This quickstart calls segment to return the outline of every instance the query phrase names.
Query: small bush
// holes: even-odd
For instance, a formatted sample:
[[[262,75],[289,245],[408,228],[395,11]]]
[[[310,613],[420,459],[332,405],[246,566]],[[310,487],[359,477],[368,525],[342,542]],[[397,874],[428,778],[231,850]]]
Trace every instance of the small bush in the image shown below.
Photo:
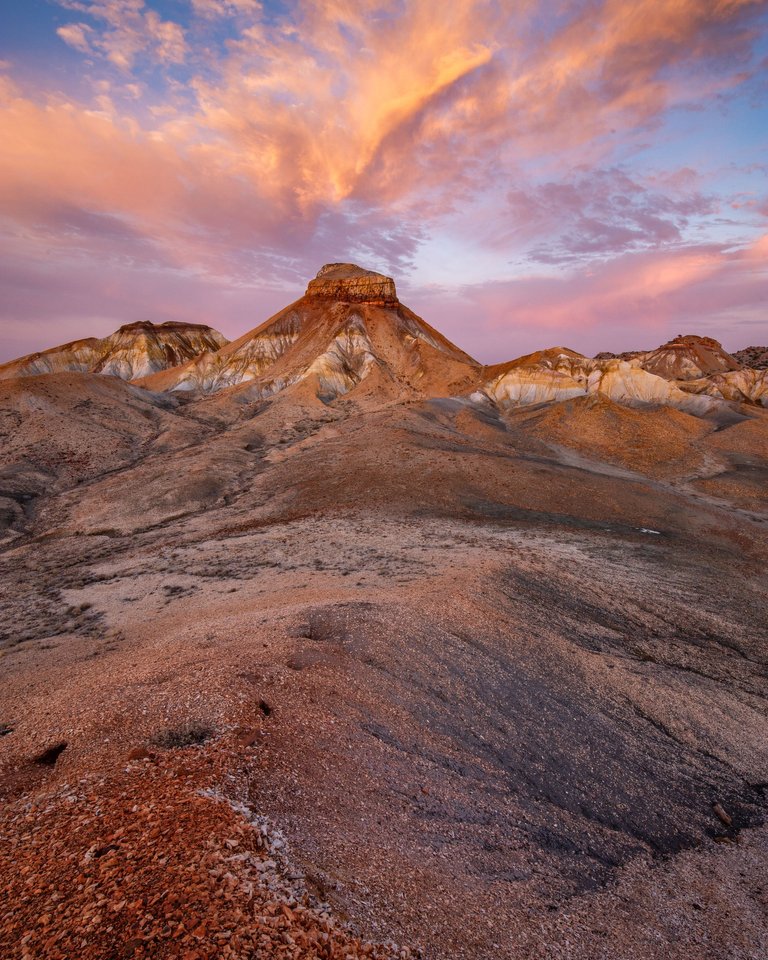
[[[174,749],[200,745],[212,738],[214,734],[213,729],[203,724],[195,722],[189,722],[178,726],[161,731],[153,740],[154,745],[164,749]]]

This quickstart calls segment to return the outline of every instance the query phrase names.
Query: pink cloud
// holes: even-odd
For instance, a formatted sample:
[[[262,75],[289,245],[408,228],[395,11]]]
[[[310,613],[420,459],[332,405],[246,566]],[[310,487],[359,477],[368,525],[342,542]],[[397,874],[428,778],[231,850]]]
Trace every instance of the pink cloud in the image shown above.
[[[522,278],[468,286],[458,290],[408,291],[410,305],[484,362],[498,362],[549,346],[567,346],[589,355],[604,350],[619,351],[654,347],[679,333],[707,334],[721,339],[731,351],[753,343],[768,342],[768,235],[746,248],[733,253],[713,245],[686,248],[665,253],[646,252],[623,255],[611,261],[578,268],[565,274]]]
[[[70,46],[82,53],[92,53],[92,48],[90,43],[89,34],[93,33],[93,28],[87,24],[83,23],[72,23],[58,28],[56,32],[61,39]]]
[[[349,203],[411,219],[437,216],[469,201],[475,193],[521,174],[521,164],[557,145],[557,156],[571,168],[613,148],[599,139],[612,128],[630,136],[633,128],[691,93],[674,79],[682,66],[707,65],[705,87],[712,89],[735,82],[731,56],[749,50],[748,4],[703,5],[697,0],[647,0],[629,7],[611,0],[569,18],[553,36],[540,35],[530,23],[533,7],[509,18],[495,3],[459,0],[446,18],[432,0],[395,7],[369,2],[309,2],[294,10],[295,20],[269,30],[261,23],[243,30],[217,61],[206,47],[205,73],[192,74],[188,86],[197,103],[167,101],[152,125],[141,115],[113,118],[114,129],[95,131],[88,106],[46,106],[36,118],[39,153],[65,141],[85,179],[95,167],[99,184],[97,203],[109,212],[137,194],[122,158],[130,155],[143,183],[160,188],[151,205],[153,231],[162,214],[187,219],[227,196],[249,217],[255,203],[241,204],[241,194],[251,194],[261,203],[260,220],[299,221],[310,231],[326,212]],[[175,62],[186,56],[186,41],[179,25],[164,21],[141,0],[61,0],[69,10],[89,14],[106,29],[87,32],[81,23],[61,28],[75,44],[87,43],[126,70],[148,48],[161,60]],[[58,176],[52,161],[50,171],[38,173],[41,192],[57,189],[71,202],[71,180]],[[672,239],[673,220],[645,205],[646,229]],[[580,232],[585,245],[603,222],[594,197]],[[38,105],[17,108],[23,126]],[[221,13],[223,4],[207,1],[197,9]],[[149,212],[141,202],[129,212],[140,218]],[[101,160],[106,141],[112,160],[108,168]],[[617,242],[623,225],[612,223]]]

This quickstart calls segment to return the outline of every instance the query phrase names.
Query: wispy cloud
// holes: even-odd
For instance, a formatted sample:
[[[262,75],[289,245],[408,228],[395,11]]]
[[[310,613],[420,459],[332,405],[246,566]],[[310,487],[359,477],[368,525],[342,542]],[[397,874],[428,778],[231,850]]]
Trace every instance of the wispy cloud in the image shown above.
[[[57,33],[68,44],[80,52],[102,56],[122,71],[131,71],[139,56],[144,55],[161,63],[182,64],[186,56],[187,46],[183,29],[179,24],[169,20],[163,20],[157,12],[147,7],[143,0],[58,0],[60,6],[93,19],[96,25],[81,22],[68,24],[58,28]]]
[[[193,10],[197,15],[211,19],[227,17],[233,14],[256,14],[262,11],[262,4],[256,0],[191,0]]]
[[[643,184],[618,168],[579,171],[572,178],[538,184],[526,190],[512,190],[508,196],[510,215],[515,226],[503,238],[506,243],[512,240],[534,240],[526,256],[534,262],[557,264],[610,256],[634,250],[654,249],[682,242],[684,230],[693,218],[703,218],[717,211],[714,198],[675,182],[671,175],[666,178],[666,191]]]

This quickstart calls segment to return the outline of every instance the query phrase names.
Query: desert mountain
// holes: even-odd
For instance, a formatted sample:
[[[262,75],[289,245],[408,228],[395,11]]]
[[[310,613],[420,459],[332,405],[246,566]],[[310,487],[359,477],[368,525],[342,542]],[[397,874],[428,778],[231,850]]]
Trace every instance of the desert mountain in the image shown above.
[[[758,369],[744,368],[715,374],[698,379],[681,382],[680,387],[684,391],[730,401],[736,403],[747,403],[768,406],[768,369]]]
[[[764,377],[749,375],[714,339],[692,335],[679,337],[653,351],[598,355],[593,360],[565,347],[548,348],[501,365],[483,367],[398,301],[394,280],[350,263],[327,263],[309,283],[304,296],[234,342],[142,379],[139,383],[150,390],[209,394],[247,383],[249,397],[264,399],[288,389],[328,402],[350,393],[373,400],[480,395],[503,407],[556,402],[594,394],[625,405],[664,405],[702,416],[714,412],[723,401],[761,403],[765,395]]]
[[[239,387],[244,401],[263,400],[285,391],[296,400],[329,402],[347,394],[372,403],[431,397],[482,397],[503,408],[560,402],[587,396],[601,397],[626,406],[666,406],[699,416],[727,411],[726,404],[768,404],[765,373],[758,368],[759,348],[749,348],[750,369],[711,338],[692,335],[680,336],[654,350],[586,357],[566,347],[549,348],[497,365],[483,367],[399,301],[393,279],[348,263],[327,263],[309,283],[304,296],[230,344],[212,328],[185,324],[129,324],[103,340],[80,340],[0,366],[0,378],[64,371],[107,373],[132,381],[153,392],[182,392],[197,398]]]
[[[747,368],[734,356],[727,353],[719,342],[711,338],[689,335],[678,337],[652,351],[637,351],[620,354],[602,353],[591,359],[565,347],[550,348],[486,369],[481,392],[501,406],[524,405],[558,402],[585,396],[598,396],[629,406],[669,406],[699,416],[726,411],[722,403],[768,405],[768,389],[765,370]],[[751,348],[753,356],[760,348]]]
[[[116,376],[125,380],[132,380],[182,363],[206,350],[217,350],[228,342],[219,332],[208,326],[170,321],[156,325],[147,321],[126,324],[105,339],[87,338],[28,355],[0,366],[0,379],[48,373],[85,372]]]
[[[300,382],[326,401],[357,388],[368,388],[380,394],[451,395],[468,388],[476,379],[480,365],[398,301],[394,280],[350,264],[327,264],[310,283],[304,296],[237,340],[216,351],[203,354],[183,366],[144,379],[141,385],[154,390],[195,390],[207,393],[251,381],[253,394],[264,398]]]

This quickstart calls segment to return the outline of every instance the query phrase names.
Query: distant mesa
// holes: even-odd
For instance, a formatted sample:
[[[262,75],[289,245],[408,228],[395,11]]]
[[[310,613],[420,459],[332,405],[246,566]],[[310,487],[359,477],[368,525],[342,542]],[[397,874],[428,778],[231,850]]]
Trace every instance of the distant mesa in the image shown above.
[[[652,351],[634,351],[621,354],[601,353],[590,359],[564,347],[549,348],[488,369],[489,377],[481,391],[499,406],[533,405],[564,401],[588,395],[603,397],[628,406],[661,405],[676,408],[695,415],[706,415],[716,410],[723,401],[768,406],[768,385],[765,371],[743,369],[736,358],[726,352],[718,341],[708,337],[681,335]]]
[[[628,361],[644,354],[644,351],[627,351],[618,354],[610,351],[602,351],[594,355],[593,359],[597,361],[618,359]]]
[[[631,351],[618,354],[607,352],[600,352],[593,358],[598,361],[616,359],[628,361],[636,361],[647,371],[668,379],[691,380],[717,373],[736,370],[744,365],[737,356],[729,355],[716,339],[690,334],[678,336],[652,351]]]
[[[210,326],[174,321],[157,324],[147,321],[138,321],[123,325],[114,333],[102,339],[90,338],[75,341],[28,355],[0,366],[0,379],[51,373],[79,372],[111,375],[127,380],[137,379],[184,363],[205,351],[215,351],[226,345],[228,339]]]
[[[570,400],[591,395],[606,398],[629,406],[642,405],[661,405],[678,407],[692,413],[705,413],[716,404],[709,397],[693,397],[683,391],[672,381],[643,369],[637,359],[627,361],[619,358],[601,359],[590,359],[564,348],[552,348],[488,370],[491,375],[481,391],[501,407],[542,404]]]
[[[331,263],[323,266],[315,278],[309,282],[306,293],[308,297],[352,303],[374,303],[384,305],[393,305],[398,303],[394,279],[349,263]]]
[[[218,333],[211,326],[180,321],[165,321],[161,323],[156,323],[146,320],[140,320],[127,323],[119,327],[115,334],[134,333],[146,333],[150,335],[160,335],[164,332],[173,332],[196,333],[205,335],[211,332]]]

